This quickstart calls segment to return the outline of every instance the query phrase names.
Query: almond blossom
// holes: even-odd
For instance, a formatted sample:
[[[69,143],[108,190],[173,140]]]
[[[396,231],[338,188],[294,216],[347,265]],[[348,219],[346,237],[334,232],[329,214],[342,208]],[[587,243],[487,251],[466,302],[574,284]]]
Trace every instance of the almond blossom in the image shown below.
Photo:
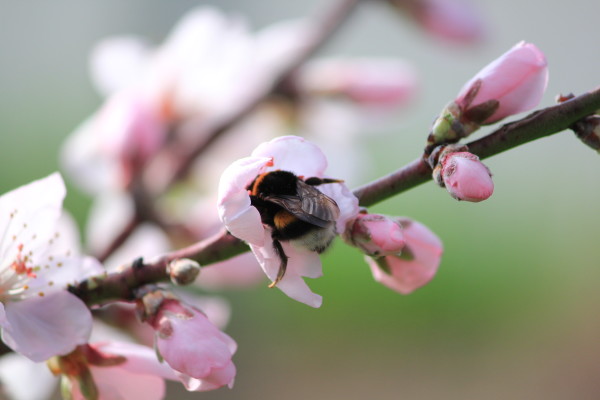
[[[280,266],[280,260],[274,248],[271,226],[263,225],[259,211],[253,206],[247,188],[259,174],[277,170],[290,171],[299,177],[308,178],[313,177],[324,178],[328,160],[318,147],[302,138],[294,136],[284,136],[259,145],[250,156],[236,161],[223,172],[219,186],[218,207],[220,217],[231,234],[247,242],[267,276],[274,282],[277,278]],[[321,263],[317,253],[287,242],[280,243],[289,259],[285,275],[276,286],[290,297],[313,307],[320,307],[323,298],[310,290],[303,277],[317,278],[322,275]],[[348,222],[358,214],[358,201],[343,183],[330,183],[315,187],[336,202],[340,211],[340,215],[336,222],[337,233],[344,231]]]
[[[68,353],[78,345],[86,342],[90,334],[92,318],[89,309],[81,300],[66,290],[66,285],[101,269],[94,260],[77,257],[71,243],[64,243],[61,233],[56,231],[66,190],[60,175],[56,173],[16,189],[0,197],[0,281],[0,325],[2,329],[2,339],[10,348],[34,361],[43,361],[53,356]]]

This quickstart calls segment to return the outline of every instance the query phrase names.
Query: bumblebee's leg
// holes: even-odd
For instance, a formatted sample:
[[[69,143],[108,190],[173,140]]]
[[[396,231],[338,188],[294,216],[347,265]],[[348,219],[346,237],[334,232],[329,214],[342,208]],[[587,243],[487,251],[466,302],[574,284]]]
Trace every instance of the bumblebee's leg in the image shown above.
[[[286,271],[288,259],[281,244],[277,239],[273,239],[273,246],[275,251],[279,258],[280,258],[281,262],[278,273],[276,278],[273,282],[268,285],[269,289],[275,287],[280,280],[284,277]]]
[[[325,178],[311,177],[304,180],[305,183],[312,186],[317,186],[322,184],[335,183],[343,183],[344,181],[342,180]]]

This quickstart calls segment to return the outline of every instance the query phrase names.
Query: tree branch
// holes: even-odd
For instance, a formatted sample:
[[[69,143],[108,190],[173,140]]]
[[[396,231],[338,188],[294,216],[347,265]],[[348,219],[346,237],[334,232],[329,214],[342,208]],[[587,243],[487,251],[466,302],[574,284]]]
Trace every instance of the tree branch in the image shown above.
[[[221,261],[240,254],[248,250],[247,244],[223,231],[207,239],[185,248],[166,254],[155,262],[145,263],[139,259],[124,267],[124,271],[106,276],[88,279],[69,289],[89,306],[115,300],[134,300],[133,290],[141,285],[168,280],[167,266],[169,262],[179,258],[191,258],[204,265]],[[531,141],[565,130],[576,122],[600,109],[600,87],[590,92],[574,98],[563,103],[537,111],[518,121],[506,124],[485,137],[468,144],[470,151],[482,158],[486,158]],[[384,177],[355,189],[354,194],[358,197],[360,205],[367,207],[426,182],[431,179],[431,169],[423,159],[419,158],[402,168]]]
[[[561,103],[535,112],[518,121],[506,124],[484,137],[467,144],[469,151],[483,159],[540,138],[560,132],[568,128],[576,122],[600,109],[600,87],[594,90]],[[354,190],[354,194],[358,197],[361,205],[367,207],[426,182],[431,179],[431,169],[423,159],[420,158],[392,173],[377,180],[364,185]]]

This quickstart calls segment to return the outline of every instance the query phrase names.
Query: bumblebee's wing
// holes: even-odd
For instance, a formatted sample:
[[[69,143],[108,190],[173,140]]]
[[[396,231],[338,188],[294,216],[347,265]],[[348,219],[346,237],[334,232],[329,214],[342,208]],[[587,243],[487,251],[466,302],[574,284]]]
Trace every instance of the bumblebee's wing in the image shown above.
[[[338,205],[334,200],[320,192],[319,190],[312,186],[308,185],[299,179],[297,185],[297,195],[274,195],[266,196],[265,199],[282,207],[299,219],[320,227],[327,227],[332,221],[336,221],[340,213]]]

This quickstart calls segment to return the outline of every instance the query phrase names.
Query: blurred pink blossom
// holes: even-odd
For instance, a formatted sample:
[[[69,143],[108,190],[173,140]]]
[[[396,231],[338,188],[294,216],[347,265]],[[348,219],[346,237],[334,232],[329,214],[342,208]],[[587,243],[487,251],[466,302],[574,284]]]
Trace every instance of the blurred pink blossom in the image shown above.
[[[462,111],[463,118],[481,124],[489,124],[500,120],[508,116],[532,109],[539,103],[545,91],[548,80],[548,71],[546,57],[535,45],[522,41],[491,63],[486,66],[464,85],[457,97],[456,102]]]
[[[271,228],[262,224],[259,212],[251,203],[247,187],[259,174],[276,170],[289,171],[301,177],[323,177],[328,164],[325,156],[318,147],[302,138],[294,136],[284,136],[259,145],[250,156],[236,161],[223,172],[219,188],[218,206],[220,218],[230,233],[248,243],[264,271],[271,281],[275,281],[279,270],[280,260],[273,246],[271,235]],[[276,286],[292,298],[314,307],[320,307],[322,300],[321,296],[314,294],[301,277],[315,278],[322,275],[320,258],[317,253],[283,241],[282,246],[289,259],[285,275]],[[358,212],[358,201],[343,183],[333,183],[317,186],[320,191],[335,200],[340,210],[340,216],[336,223],[337,232],[345,231],[347,223],[355,217]]]
[[[441,165],[441,177],[446,188],[453,198],[472,202],[479,202],[485,200],[491,196],[494,190],[494,186],[489,169],[484,164],[480,162],[477,156],[468,152],[455,152],[446,154],[440,161]]]
[[[417,85],[416,72],[411,66],[401,60],[376,58],[330,58],[311,61],[301,68],[298,78],[300,90],[312,95],[342,96],[365,106],[372,106],[388,108],[404,104],[414,97]]]
[[[87,353],[92,353],[88,365],[90,371],[98,392],[98,400],[129,399],[141,398],[149,400],[163,400],[166,390],[164,379],[177,380],[177,376],[171,368],[158,360],[153,349],[139,344],[120,342],[101,342],[89,345]],[[72,400],[83,400],[88,399],[81,392],[77,381],[73,380],[71,387]],[[63,379],[70,379],[66,375]]]
[[[470,0],[390,0],[391,4],[406,12],[413,17],[420,26],[427,32],[435,37],[450,42],[471,44],[475,42],[481,41],[485,33],[484,23],[475,5]]]
[[[121,92],[108,99],[98,111],[82,124],[68,137],[63,146],[61,160],[65,169],[80,187],[93,194],[111,189],[123,189],[129,184],[133,176],[138,173],[163,144],[167,134],[167,125],[146,101],[133,92]]]
[[[402,228],[405,241],[405,246],[401,253],[377,258],[365,257],[369,264],[375,280],[392,289],[402,294],[408,294],[428,283],[435,275],[441,260],[443,249],[441,240],[423,224],[407,218],[396,218]]]

